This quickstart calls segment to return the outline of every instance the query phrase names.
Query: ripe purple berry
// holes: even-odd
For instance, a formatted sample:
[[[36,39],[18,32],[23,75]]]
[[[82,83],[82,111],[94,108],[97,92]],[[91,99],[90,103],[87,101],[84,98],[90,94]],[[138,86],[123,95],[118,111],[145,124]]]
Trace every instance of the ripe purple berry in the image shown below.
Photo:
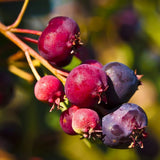
[[[138,88],[138,87],[140,84],[139,77],[135,74],[136,73],[127,66],[121,63],[117,62],[109,62],[111,63],[107,63],[103,68],[105,71],[108,77],[108,82],[109,86],[106,92],[107,100],[107,104],[111,106],[115,106],[128,102],[128,101]]]
[[[76,135],[77,133],[73,130],[72,125],[72,120],[73,114],[80,108],[74,105],[73,105],[66,110],[61,113],[60,118],[60,125],[64,132],[70,135]]]
[[[48,75],[43,77],[35,84],[34,91],[35,97],[40,101],[47,103],[50,103],[48,104],[53,105],[50,111],[53,111],[51,110],[55,108],[54,107],[55,103],[58,107],[61,101],[63,101],[64,95],[64,89],[63,85],[59,79],[52,75]]]
[[[79,38],[80,34],[80,30],[78,24],[72,19],[68,17],[60,16],[56,17],[54,17],[54,18],[50,20],[48,25],[44,30],[39,38],[38,43],[38,48],[41,56],[43,57],[51,63],[51,64],[60,66],[64,66],[68,64],[72,58],[72,54],[79,44],[80,39]]]
[[[92,135],[97,132],[97,133],[101,132],[100,118],[99,117],[96,111],[95,111],[91,109],[85,108],[81,108],[79,109],[73,114],[72,123],[72,127],[76,133],[80,134],[84,137],[87,138],[91,138]]]
[[[122,105],[116,110],[111,113],[108,114],[102,118],[102,132],[104,136],[104,144],[105,144],[110,147],[117,148],[133,148],[136,146],[140,146],[142,149],[143,147],[142,139],[146,137],[145,129],[147,126],[147,117],[145,113],[141,107],[135,104],[131,103],[125,103]]]
[[[72,70],[69,74],[66,81],[65,88],[65,92],[66,96],[72,104],[74,104],[80,107],[91,107],[95,104],[101,101],[105,101],[105,96],[103,95],[108,86],[107,81],[107,77],[105,72],[100,68],[87,64],[81,64]]]

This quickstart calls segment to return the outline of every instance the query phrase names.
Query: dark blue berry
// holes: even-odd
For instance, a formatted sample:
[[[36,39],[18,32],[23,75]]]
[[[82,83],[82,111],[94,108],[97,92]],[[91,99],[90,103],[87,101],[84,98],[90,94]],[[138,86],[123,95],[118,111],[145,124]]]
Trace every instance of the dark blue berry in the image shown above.
[[[128,102],[128,101],[138,88],[140,82],[136,73],[127,66],[121,63],[117,62],[109,62],[111,63],[107,63],[103,68],[105,71],[108,77],[108,82],[109,86],[107,90],[106,89],[107,104],[110,106],[115,106]]]
[[[124,104],[119,107],[119,108],[103,117],[102,120],[102,132],[104,136],[104,144],[105,144],[110,147],[117,148],[134,148],[135,146],[139,146],[143,149],[143,145],[142,141],[146,136],[145,129],[147,125],[147,117],[145,113],[141,107],[135,104],[131,103],[124,103]]]

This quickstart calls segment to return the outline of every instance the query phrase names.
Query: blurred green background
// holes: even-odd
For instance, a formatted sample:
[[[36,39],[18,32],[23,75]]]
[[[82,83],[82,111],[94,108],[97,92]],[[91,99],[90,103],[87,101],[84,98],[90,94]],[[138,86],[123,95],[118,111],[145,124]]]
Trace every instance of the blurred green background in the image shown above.
[[[34,87],[35,81],[31,79],[27,80],[13,74],[11,75],[14,82],[14,96],[8,105],[0,110],[0,160],[90,160],[160,160],[160,129],[159,125],[160,117],[160,31],[160,0],[110,0],[30,0],[27,10],[19,27],[42,31],[46,26],[48,22],[52,17],[61,15],[71,17],[79,24],[81,32],[81,38],[86,49],[82,51],[82,59],[89,59],[93,58],[99,60],[103,65],[112,61],[118,61],[127,65],[139,74],[143,75],[142,80],[142,84],[130,101],[137,104],[143,108],[147,114],[148,118],[148,131],[149,135],[144,144],[144,149],[139,150],[135,149],[124,150],[118,149],[113,149],[97,144],[92,144],[91,149],[86,145],[85,141],[81,140],[79,136],[70,136],[65,134],[60,127],[59,122],[60,111],[55,110],[49,114],[49,109],[47,105],[37,101],[34,95]],[[32,74],[29,67],[25,64],[25,57],[21,58],[19,63],[15,63],[9,60],[12,55],[18,51],[17,47],[0,34],[0,68],[9,68],[11,71],[10,65],[16,65],[23,70]],[[0,21],[6,25],[12,24],[17,16],[23,3],[22,1],[0,0]],[[65,68],[70,69],[76,66],[79,62],[75,57],[71,64]],[[33,48],[37,51],[37,46],[29,44]]]

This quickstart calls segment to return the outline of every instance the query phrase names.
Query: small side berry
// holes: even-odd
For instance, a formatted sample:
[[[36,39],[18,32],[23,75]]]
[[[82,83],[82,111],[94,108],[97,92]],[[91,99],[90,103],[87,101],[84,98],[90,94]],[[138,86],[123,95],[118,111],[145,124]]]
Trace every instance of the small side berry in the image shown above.
[[[59,79],[52,75],[48,75],[43,77],[35,84],[34,91],[35,97],[40,101],[47,103],[52,106],[50,111],[52,111],[52,108],[53,110],[56,104],[59,108],[60,102],[64,101],[64,89],[63,85]]]
[[[80,108],[77,106],[73,105],[71,106],[66,110],[61,113],[60,118],[60,125],[63,131],[68,134],[71,135],[76,135],[77,133],[73,130],[72,125],[72,120],[73,114]]]

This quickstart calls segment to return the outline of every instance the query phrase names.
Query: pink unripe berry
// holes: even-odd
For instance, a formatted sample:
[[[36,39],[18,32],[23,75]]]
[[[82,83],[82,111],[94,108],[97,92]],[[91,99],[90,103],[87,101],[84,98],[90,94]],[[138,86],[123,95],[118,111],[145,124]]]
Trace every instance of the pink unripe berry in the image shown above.
[[[92,133],[94,133],[97,131],[95,130],[100,130],[101,128],[99,114],[98,116],[97,112],[91,109],[85,108],[81,108],[77,110],[74,114],[72,120],[72,127],[76,133],[83,135],[85,137],[90,138]]]
[[[51,104],[51,105],[53,104],[54,105],[55,104],[59,106],[60,102],[63,101],[64,95],[64,90],[63,85],[59,79],[52,75],[48,75],[43,77],[35,84],[34,91],[35,97],[40,101]],[[53,105],[53,108],[52,109],[55,107]]]

